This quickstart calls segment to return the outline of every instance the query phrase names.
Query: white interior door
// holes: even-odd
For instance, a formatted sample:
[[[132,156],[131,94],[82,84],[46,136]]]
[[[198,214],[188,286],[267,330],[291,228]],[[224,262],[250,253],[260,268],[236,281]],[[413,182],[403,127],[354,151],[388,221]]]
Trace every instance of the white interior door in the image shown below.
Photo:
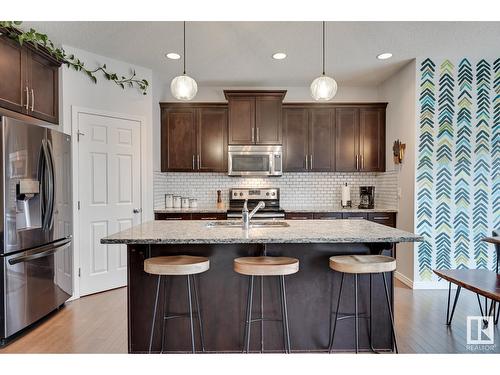
[[[141,223],[141,136],[140,125],[138,121],[86,113],[78,113],[79,144],[79,188],[80,214],[79,218],[80,258],[80,296],[90,294],[126,285],[126,271],[127,261],[125,245],[102,245],[99,240],[106,236]]]

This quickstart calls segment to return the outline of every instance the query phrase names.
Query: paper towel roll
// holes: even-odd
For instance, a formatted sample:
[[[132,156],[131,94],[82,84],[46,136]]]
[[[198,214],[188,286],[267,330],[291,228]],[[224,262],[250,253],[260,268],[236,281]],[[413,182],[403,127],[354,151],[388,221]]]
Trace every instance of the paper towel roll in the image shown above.
[[[350,187],[349,187],[346,182],[345,185],[342,186],[341,197],[341,205],[344,207],[348,205],[348,201],[350,201],[351,200],[350,195]]]

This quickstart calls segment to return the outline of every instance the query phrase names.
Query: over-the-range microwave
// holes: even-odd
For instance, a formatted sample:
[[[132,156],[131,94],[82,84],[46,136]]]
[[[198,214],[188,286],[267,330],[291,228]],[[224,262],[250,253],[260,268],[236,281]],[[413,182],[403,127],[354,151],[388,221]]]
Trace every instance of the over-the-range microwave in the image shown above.
[[[275,146],[252,145],[244,146],[234,146],[230,145],[228,148],[228,176],[268,176],[273,177],[282,175],[282,146],[275,145]]]

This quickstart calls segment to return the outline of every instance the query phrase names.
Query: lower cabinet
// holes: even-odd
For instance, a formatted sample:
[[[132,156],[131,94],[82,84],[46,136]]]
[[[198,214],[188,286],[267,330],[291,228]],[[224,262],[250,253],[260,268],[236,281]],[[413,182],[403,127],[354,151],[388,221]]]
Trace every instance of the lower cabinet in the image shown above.
[[[308,220],[312,219],[321,220],[331,220],[342,219],[357,220],[364,219],[385,225],[391,227],[396,227],[396,212],[323,212],[285,212],[285,220]]]
[[[313,219],[314,217],[312,212],[285,212],[285,219],[288,220],[306,220]]]
[[[213,213],[208,212],[206,213],[163,213],[157,212],[159,213],[155,213],[155,220],[226,220],[226,213],[219,213],[221,212]]]

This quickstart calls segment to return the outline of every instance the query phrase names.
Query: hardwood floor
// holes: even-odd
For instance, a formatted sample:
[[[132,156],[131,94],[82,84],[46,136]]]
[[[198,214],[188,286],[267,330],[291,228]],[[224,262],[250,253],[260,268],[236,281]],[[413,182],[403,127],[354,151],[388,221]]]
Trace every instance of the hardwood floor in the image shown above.
[[[89,296],[68,303],[66,307],[43,322],[21,337],[4,348],[0,349],[0,353],[127,353],[126,288],[114,290]],[[466,315],[479,315],[479,310],[475,294],[467,291],[462,291],[453,322],[452,327],[446,327],[445,322],[447,290],[412,290],[397,281],[395,287],[395,310],[399,349],[401,353],[472,353],[466,349]],[[491,352],[500,353],[500,327],[495,326],[496,347]]]

